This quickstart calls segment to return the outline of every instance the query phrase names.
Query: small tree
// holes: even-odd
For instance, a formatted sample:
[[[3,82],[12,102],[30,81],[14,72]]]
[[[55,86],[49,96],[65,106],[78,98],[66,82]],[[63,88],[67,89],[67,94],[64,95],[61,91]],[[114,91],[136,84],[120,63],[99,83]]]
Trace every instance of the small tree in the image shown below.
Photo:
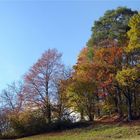
[[[3,90],[0,97],[2,101],[2,108],[6,109],[7,111],[12,112],[18,113],[23,110],[25,101],[24,98],[23,89],[24,91],[23,87],[23,83],[21,82],[13,82],[12,84],[8,85],[6,89]]]

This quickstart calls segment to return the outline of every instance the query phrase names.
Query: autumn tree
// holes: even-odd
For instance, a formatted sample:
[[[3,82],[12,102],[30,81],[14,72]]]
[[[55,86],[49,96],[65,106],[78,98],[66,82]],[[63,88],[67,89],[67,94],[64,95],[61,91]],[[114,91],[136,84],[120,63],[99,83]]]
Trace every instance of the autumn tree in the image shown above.
[[[40,108],[43,112],[44,113],[44,117],[46,117],[49,124],[51,121],[51,117],[52,109],[51,105],[54,97],[56,94],[56,90],[55,86],[57,79],[62,71],[63,66],[61,62],[61,54],[55,49],[48,49],[48,50],[44,52],[41,58],[33,65],[29,71],[25,76],[25,90],[28,103],[36,108]]]
[[[115,93],[116,91],[116,82],[115,77],[118,70],[122,68],[121,67],[122,48],[117,48],[119,47],[111,46],[113,47],[105,48],[94,48],[94,66],[95,64],[97,71],[96,69],[97,76],[96,81],[98,81],[98,89],[101,94],[101,95],[105,95],[106,93],[107,97],[105,98],[110,97],[111,97],[113,101],[114,105],[112,106],[115,106],[115,110],[121,115],[122,113],[120,105],[121,99],[120,95],[119,93]],[[95,68],[92,70],[95,71]]]
[[[88,50],[89,49],[85,48],[80,52],[77,63],[74,67],[74,72],[72,76],[71,82],[69,86],[69,90],[70,98],[72,104],[77,110],[81,115],[81,119],[84,119],[84,116],[88,116],[89,120],[92,121],[94,120],[95,110],[95,105],[96,91],[95,80],[96,79],[92,78],[94,74],[94,71],[92,71],[92,65],[90,59],[89,60],[87,56],[88,52]]]
[[[67,92],[67,88],[70,82],[70,80],[72,76],[72,69],[68,67],[64,67],[63,71],[62,69],[62,74],[60,76],[57,80],[56,85],[57,90],[56,97],[56,102],[53,104],[55,104],[54,107],[56,113],[55,117],[57,117],[59,121],[64,120],[62,119],[67,119],[69,117],[70,113],[70,111],[68,114],[68,111],[70,107],[69,103],[67,102],[69,102],[69,98]]]
[[[125,58],[125,62],[122,70],[118,72],[116,77],[119,83],[123,88],[125,97],[126,97],[128,106],[128,119],[131,120],[132,120],[133,116],[132,115],[132,104],[133,102],[135,107],[134,109],[137,113],[137,101],[136,96],[138,96],[138,94],[137,93],[140,85],[138,81],[139,81],[140,77],[139,67],[140,57],[140,39],[139,41],[140,35],[140,30],[139,32],[140,26],[140,14],[136,14],[130,19],[129,23],[130,31],[128,32],[129,42],[128,46],[124,48],[126,56]],[[136,116],[136,113],[135,114]]]
[[[102,87],[106,85],[106,89],[104,88],[105,91],[111,93],[115,93],[113,94],[108,94],[108,95],[113,97],[114,103],[118,112],[120,116],[124,115],[122,113],[121,105],[120,107],[122,101],[121,88],[115,77],[118,71],[122,69],[122,64],[124,60],[125,56],[123,50],[123,49],[128,43],[128,38],[127,33],[130,29],[131,28],[127,25],[130,19],[133,15],[137,13],[137,12],[125,7],[117,7],[119,8],[113,10],[109,10],[105,12],[104,16],[100,17],[99,20],[98,20],[94,22],[94,26],[92,28],[92,33],[91,37],[87,43],[87,47],[89,48],[89,53],[88,55],[95,57],[97,57],[93,59],[93,61],[97,61],[99,67],[100,64],[99,72],[102,74],[100,81]],[[95,53],[97,47],[97,56]],[[108,83],[110,80],[110,86],[109,83]],[[109,89],[108,91],[106,90]]]

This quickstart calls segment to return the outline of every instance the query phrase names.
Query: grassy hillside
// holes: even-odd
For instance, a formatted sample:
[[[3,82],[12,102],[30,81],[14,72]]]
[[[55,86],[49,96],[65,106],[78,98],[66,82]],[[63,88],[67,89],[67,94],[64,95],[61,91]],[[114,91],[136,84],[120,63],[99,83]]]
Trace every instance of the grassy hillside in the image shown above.
[[[61,132],[52,133],[39,135],[25,138],[19,139],[22,140],[118,140],[116,139],[123,140],[140,140],[140,123],[138,122],[133,122],[131,123],[122,124],[118,123],[112,124],[107,123],[103,123],[97,124],[94,126],[94,124],[89,126],[90,127],[83,128],[79,128],[71,130],[69,130]]]

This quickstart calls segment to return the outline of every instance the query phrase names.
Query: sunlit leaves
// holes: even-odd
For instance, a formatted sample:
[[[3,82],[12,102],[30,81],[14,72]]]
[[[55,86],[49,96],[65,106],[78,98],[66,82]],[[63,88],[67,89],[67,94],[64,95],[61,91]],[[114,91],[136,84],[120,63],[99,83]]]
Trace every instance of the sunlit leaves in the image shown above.
[[[133,16],[130,20],[129,25],[131,29],[130,30],[128,33],[128,36],[130,39],[128,47],[125,48],[126,52],[131,52],[140,51],[140,14],[137,14]]]
[[[139,71],[137,69],[133,68],[125,68],[127,69],[122,69],[122,71],[119,71],[116,76],[116,78],[120,85],[125,86],[131,87],[135,84],[134,83],[140,75]]]

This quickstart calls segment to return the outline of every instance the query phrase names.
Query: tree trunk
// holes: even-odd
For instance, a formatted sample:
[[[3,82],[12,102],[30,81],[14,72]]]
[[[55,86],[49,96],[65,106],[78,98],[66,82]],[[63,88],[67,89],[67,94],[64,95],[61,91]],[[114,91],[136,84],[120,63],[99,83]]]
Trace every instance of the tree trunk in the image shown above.
[[[62,110],[61,103],[58,108],[58,120],[61,120],[62,116]]]
[[[92,121],[90,122],[94,121],[94,117],[91,112],[89,115],[89,121]]]
[[[89,116],[88,114],[89,118],[89,121],[94,121],[94,116],[93,109],[93,105],[91,103],[89,107],[89,113],[88,111]]]
[[[84,112],[82,108],[80,114],[81,119],[80,117],[81,121],[84,121]]]
[[[48,77],[46,75],[46,80],[47,78],[46,83],[46,94],[47,102],[46,100],[47,104],[47,119],[48,123],[51,123],[51,106],[49,98],[49,93],[48,89],[49,91],[48,86],[49,86]]]
[[[131,96],[129,91],[128,90],[127,97],[127,103],[128,117],[128,121],[131,121],[132,119],[132,105],[131,107],[132,103],[132,96]]]
[[[118,100],[117,95],[114,97],[113,97],[115,108],[115,113],[119,113],[118,102]]]
[[[137,117],[137,102],[136,97],[136,93],[134,91],[134,117]]]
[[[47,115],[48,123],[51,123],[51,106],[49,102],[47,109]]]
[[[118,86],[116,87],[117,97],[117,108],[119,115],[120,118],[123,117],[122,106],[122,100],[120,90]]]
[[[131,102],[129,98],[127,102],[128,102],[128,121],[131,121],[132,119],[132,113]]]
[[[97,116],[100,117],[100,112],[99,101],[98,90],[96,96],[96,97],[98,105],[97,108]]]

